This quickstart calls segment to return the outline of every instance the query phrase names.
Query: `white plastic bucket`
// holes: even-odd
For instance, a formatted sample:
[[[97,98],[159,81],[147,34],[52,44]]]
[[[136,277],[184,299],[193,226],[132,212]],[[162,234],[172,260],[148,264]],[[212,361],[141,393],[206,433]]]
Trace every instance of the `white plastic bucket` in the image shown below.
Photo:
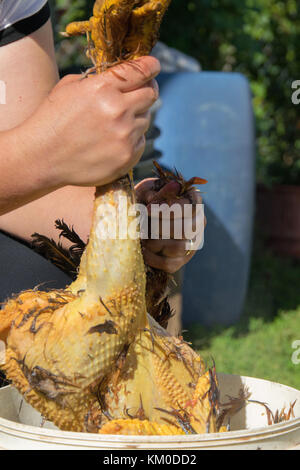
[[[300,448],[300,391],[286,386],[260,379],[246,377],[218,374],[221,393],[221,402],[228,401],[227,395],[237,397],[242,386],[246,386],[252,394],[251,399],[267,403],[273,413],[285,407],[287,411],[291,404],[297,399],[294,409],[295,418],[279,424],[268,426],[265,408],[257,404],[251,403],[241,410],[231,421],[231,431],[227,433],[198,435],[176,436],[118,436],[68,432],[58,430],[55,426],[47,422],[41,428],[42,416],[24,401],[17,391],[11,387],[0,388],[0,448],[9,450],[22,449],[101,449],[105,450],[162,449],[172,450],[221,449],[241,449],[283,450]]]

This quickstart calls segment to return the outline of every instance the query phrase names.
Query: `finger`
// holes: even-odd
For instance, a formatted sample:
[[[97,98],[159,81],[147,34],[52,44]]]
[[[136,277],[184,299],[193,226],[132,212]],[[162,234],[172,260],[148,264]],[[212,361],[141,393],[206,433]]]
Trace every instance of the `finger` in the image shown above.
[[[137,199],[139,203],[148,204],[155,195],[156,193],[154,190],[155,183],[157,180],[157,178],[149,178],[142,181],[136,185],[135,190]]]
[[[149,215],[151,215],[152,207],[157,207],[157,205],[161,206],[165,205],[169,206],[171,210],[173,209],[175,213],[171,212],[170,214],[172,221],[174,217],[178,219],[178,213],[180,213],[183,218],[185,206],[192,206],[192,214],[194,214],[194,210],[193,206],[189,201],[189,200],[184,198],[180,198],[176,196],[177,192],[176,186],[173,191],[167,191],[163,197],[157,195],[157,192],[153,197],[147,207]]]
[[[142,87],[134,91],[129,92],[123,95],[128,107],[133,110],[136,115],[141,114],[149,110],[157,100],[159,97],[159,91],[158,86],[156,80],[152,80],[152,81],[148,83]]]
[[[82,75],[78,74],[71,74],[64,76],[57,84],[54,88],[58,89],[71,83],[78,82],[82,79]]]
[[[160,64],[158,60],[151,56],[146,56],[132,61],[128,61],[111,68],[102,74],[101,75],[101,79],[107,81],[116,87],[120,92],[129,92],[137,89],[143,86],[156,77],[160,72]]]
[[[186,246],[186,240],[146,240],[142,243],[147,249],[155,254],[162,256],[173,258],[183,257],[186,256],[187,251]]]
[[[201,204],[203,203],[202,194],[199,190],[193,187],[187,193],[187,195],[191,203],[192,202],[194,204]]]
[[[148,233],[151,233],[150,239],[169,240],[187,240],[203,238],[204,231],[206,224],[206,220],[202,208],[194,215],[187,214],[180,207],[171,207],[170,211],[166,208],[158,207],[157,210],[154,210],[155,205],[151,205],[151,213],[148,218]]]
[[[176,181],[172,181],[162,188],[159,192],[154,195],[149,204],[148,211],[150,215],[151,209],[151,204],[159,204],[166,203],[170,206],[176,205],[181,207],[182,213],[187,217],[194,217],[198,214],[201,215],[202,202],[202,198],[200,193],[195,190],[187,193],[183,196],[178,195],[181,189],[181,185]],[[186,212],[186,208],[188,205],[191,209],[191,212]]]
[[[186,264],[191,260],[195,253],[191,252],[188,256],[173,258],[164,257],[153,253],[146,248],[142,250],[143,252],[145,263],[154,268],[159,269],[168,273],[173,274],[178,271]]]
[[[134,157],[132,160],[132,164],[130,168],[128,169],[130,170],[139,163],[139,162],[141,158],[144,153],[146,145],[146,139],[144,134],[139,137],[139,138],[136,142],[135,146]]]
[[[175,197],[177,198],[167,200],[168,205],[172,208],[172,205],[175,209],[175,205],[176,203],[176,208],[178,208],[178,212],[182,214],[182,219],[187,220],[191,219],[196,220],[196,217],[201,217],[204,212],[202,203],[191,203],[189,199],[182,197],[181,198]],[[150,206],[151,208],[152,200],[151,202]],[[181,213],[179,210],[180,207]]]
[[[131,132],[130,137],[134,150],[134,152],[138,152],[138,155],[140,152],[139,148],[141,147],[143,152],[144,152],[146,144],[146,139],[145,135],[147,132],[149,128],[150,124],[150,120],[148,115],[147,113],[144,115],[142,115],[135,119],[135,124],[134,128]],[[140,159],[142,155],[139,155],[138,160]],[[136,160],[135,165],[137,162]]]
[[[151,203],[155,203],[166,202],[170,205],[176,203],[182,206],[189,204],[195,206],[198,204],[202,204],[202,200],[201,193],[194,189],[189,191],[183,195],[179,195],[182,189],[182,185],[177,181],[173,180],[165,185],[159,192],[157,192]]]
[[[135,118],[135,131],[144,134],[146,134],[149,129],[151,122],[151,113],[150,111],[146,111],[145,113],[137,115]]]
[[[186,221],[181,220],[177,219],[176,221],[170,220],[166,222],[161,220],[153,223],[153,219],[149,218],[148,231],[150,234],[152,227],[154,227],[155,239],[159,239],[161,241],[171,240],[184,241],[186,242],[192,239],[196,238],[198,239],[203,237],[205,225],[205,221],[198,223],[194,218],[191,223],[190,220]]]
[[[159,191],[156,194],[150,202],[151,203],[160,204],[158,203],[167,202],[165,201],[170,202],[176,200],[176,199],[179,194],[181,190],[181,184],[174,180],[168,183]]]
[[[202,200],[201,193],[194,188],[190,189],[185,196],[177,197],[181,190],[181,186],[177,181],[171,182],[166,185],[158,192],[154,190],[155,186],[155,182],[158,181],[158,178],[150,178],[145,180],[144,180],[137,185],[135,189],[136,189],[137,197],[139,201],[146,204],[155,203],[155,204],[160,203],[166,202],[170,205],[175,203],[183,206],[187,204],[202,204]],[[197,212],[194,210],[193,214]]]
[[[134,147],[132,157],[128,163],[127,165],[122,166],[122,169],[116,175],[116,179],[120,178],[124,176],[130,172],[139,162],[145,150],[146,143],[146,139],[144,135],[144,134],[137,138],[134,144]]]

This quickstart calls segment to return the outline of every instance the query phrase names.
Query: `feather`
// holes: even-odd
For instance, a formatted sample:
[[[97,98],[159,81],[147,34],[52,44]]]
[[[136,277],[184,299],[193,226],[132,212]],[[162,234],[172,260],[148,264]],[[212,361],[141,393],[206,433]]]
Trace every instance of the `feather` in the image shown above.
[[[52,239],[34,232],[32,236],[32,248],[39,254],[45,258],[50,261],[57,267],[70,276],[75,278],[77,271],[77,266],[72,259],[69,251],[63,247],[61,243],[57,243]]]
[[[68,249],[64,248],[61,242],[56,242],[46,236],[35,233],[32,236],[32,248],[38,253],[54,264],[57,267],[74,279],[76,278],[77,272],[80,262],[81,257],[85,248],[85,244],[74,230],[74,227],[70,228],[63,220],[56,220],[55,227],[61,232],[59,238],[64,238],[74,244]]]
[[[147,311],[163,328],[167,328],[169,320],[174,316],[174,312],[172,311],[168,301],[168,285],[170,278],[168,274],[160,270],[152,268],[147,265],[146,268],[146,276],[147,280],[146,295]]]
[[[75,231],[73,227],[71,228],[62,220],[55,220],[55,228],[61,231],[59,238],[63,237],[73,243],[69,250],[72,259],[78,268],[79,266],[81,257],[86,247],[85,243],[79,236]]]

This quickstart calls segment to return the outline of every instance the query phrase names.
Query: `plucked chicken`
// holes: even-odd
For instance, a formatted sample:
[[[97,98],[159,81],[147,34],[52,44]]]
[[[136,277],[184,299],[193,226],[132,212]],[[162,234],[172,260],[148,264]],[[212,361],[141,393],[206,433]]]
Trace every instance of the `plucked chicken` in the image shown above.
[[[3,367],[7,377],[33,407],[63,430],[116,434],[151,434],[162,435],[217,432],[218,390],[214,367],[206,371],[201,358],[180,338],[172,337],[147,313],[145,268],[139,239],[102,237],[103,230],[115,223],[107,211],[103,217],[103,206],[117,208],[121,197],[128,202],[128,225],[135,222],[135,196],[131,177],[127,176],[109,185],[96,188],[92,226],[88,245],[82,257],[77,278],[66,290],[44,292],[37,290],[24,292],[8,301],[0,313],[0,336],[7,344],[6,361]],[[94,66],[83,79],[89,79],[89,73],[102,73],[118,62],[131,61],[150,52],[157,38],[160,22],[171,0],[97,0],[90,21],[69,24],[65,35],[86,34],[88,39],[88,54]],[[184,182],[180,180],[184,192]]]

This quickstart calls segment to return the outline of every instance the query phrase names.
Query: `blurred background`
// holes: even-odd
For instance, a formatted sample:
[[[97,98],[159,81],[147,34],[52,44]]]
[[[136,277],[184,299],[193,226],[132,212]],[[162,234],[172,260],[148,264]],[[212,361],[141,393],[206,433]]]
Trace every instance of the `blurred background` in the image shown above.
[[[230,324],[220,321],[218,316],[210,322],[193,320],[185,335],[206,358],[213,356],[219,371],[259,377],[280,382],[300,389],[300,354],[296,355],[295,341],[300,341],[300,123],[300,106],[292,96],[295,91],[296,81],[300,79],[300,17],[298,0],[190,0],[185,1],[173,0],[162,27],[160,39],[162,43],[191,57],[190,68],[199,63],[198,73],[209,79],[215,75],[204,75],[208,72],[220,73],[221,82],[237,73],[246,78],[250,87],[255,129],[255,182],[255,212],[249,207],[249,216],[254,223],[249,225],[251,233],[249,257],[250,272],[246,273],[246,289],[238,317]],[[67,40],[59,35],[68,22],[89,18],[94,0],[50,0],[56,46],[57,59],[62,72],[75,67],[83,70],[90,65],[85,56],[86,38]],[[200,310],[205,301],[203,296],[195,296]],[[234,182],[222,190],[234,193]],[[201,265],[201,256],[206,256],[200,253],[196,262]],[[199,176],[207,177],[206,171],[202,171]],[[238,172],[235,177],[238,184]]]

